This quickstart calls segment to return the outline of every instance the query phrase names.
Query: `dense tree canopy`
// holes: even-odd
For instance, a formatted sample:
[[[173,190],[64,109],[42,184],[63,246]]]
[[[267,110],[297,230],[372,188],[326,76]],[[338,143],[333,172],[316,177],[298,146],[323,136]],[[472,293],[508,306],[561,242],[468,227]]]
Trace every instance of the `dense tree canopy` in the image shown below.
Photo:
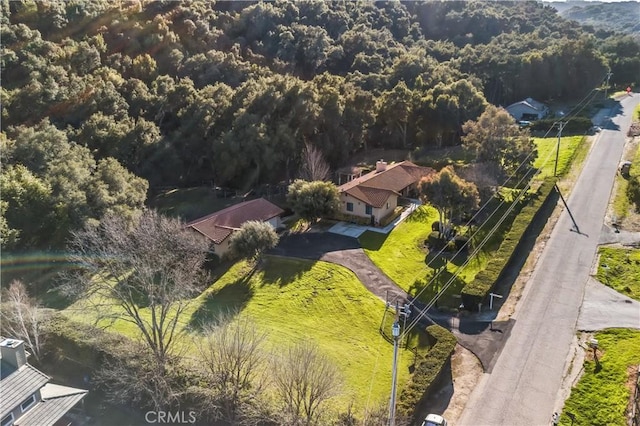
[[[146,189],[143,179],[152,187],[199,185],[205,182],[247,190],[258,184],[293,179],[304,160],[305,144],[321,152],[332,170],[340,167],[352,153],[372,147],[436,148],[461,143],[462,123],[478,118],[488,103],[505,105],[529,96],[542,101],[577,99],[602,82],[608,69],[613,70],[612,85],[636,84],[640,44],[633,38],[570,23],[539,2],[256,2],[161,1],[145,2],[0,0],[2,134],[9,150],[3,150],[3,182],[9,195],[1,202],[3,246],[42,247],[59,245],[70,231],[108,212],[132,212],[143,205]],[[43,203],[49,207],[47,219],[56,224],[54,235],[45,239],[21,212],[39,209]]]
[[[478,162],[484,162],[494,167],[499,177],[514,175],[518,177],[529,172],[537,156],[536,149],[528,130],[520,128],[513,118],[504,108],[489,106],[476,121],[468,121],[463,126],[464,133],[463,146],[474,153]]]
[[[452,166],[447,166],[435,174],[432,174],[421,179],[418,186],[421,197],[423,201],[432,205],[438,210],[439,216],[439,233],[441,237],[446,234],[450,227],[451,222],[454,216],[470,212],[478,207],[480,198],[476,185],[470,182],[465,181],[456,174]]]
[[[309,220],[315,220],[324,217],[329,217],[337,212],[339,208],[339,194],[336,186],[332,182],[316,181],[308,182],[303,180],[297,179],[288,187],[287,200],[294,212],[304,219]]]

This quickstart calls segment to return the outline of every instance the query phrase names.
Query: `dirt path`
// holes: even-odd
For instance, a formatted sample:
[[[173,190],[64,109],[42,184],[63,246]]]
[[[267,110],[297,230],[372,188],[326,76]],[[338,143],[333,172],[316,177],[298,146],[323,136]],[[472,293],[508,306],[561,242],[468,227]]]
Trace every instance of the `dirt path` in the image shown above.
[[[452,382],[452,394],[448,405],[444,411],[443,416],[451,425],[455,425],[463,411],[469,397],[483,373],[482,367],[479,361],[475,355],[458,344],[451,360],[453,381]]]

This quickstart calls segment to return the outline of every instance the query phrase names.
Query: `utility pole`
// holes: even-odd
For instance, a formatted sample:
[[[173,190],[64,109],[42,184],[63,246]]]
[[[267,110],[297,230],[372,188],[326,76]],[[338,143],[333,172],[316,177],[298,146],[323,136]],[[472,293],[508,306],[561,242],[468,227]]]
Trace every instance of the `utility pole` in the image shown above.
[[[614,73],[608,72],[607,75],[607,80],[605,88],[605,101],[607,98],[607,91],[609,86],[609,82],[610,78],[613,74]]]
[[[561,137],[563,126],[567,123],[563,123],[561,120],[558,124],[559,124],[559,129],[558,133],[557,146],[555,162],[554,167],[554,172],[553,174],[555,178],[557,175],[557,169],[559,157],[559,153]]]
[[[396,301],[396,316],[395,321],[392,327],[392,334],[394,342],[393,358],[392,375],[392,385],[390,402],[389,419],[389,426],[395,426],[396,395],[397,379],[397,368],[398,348],[398,344],[400,332],[399,315],[399,310],[398,301]]]

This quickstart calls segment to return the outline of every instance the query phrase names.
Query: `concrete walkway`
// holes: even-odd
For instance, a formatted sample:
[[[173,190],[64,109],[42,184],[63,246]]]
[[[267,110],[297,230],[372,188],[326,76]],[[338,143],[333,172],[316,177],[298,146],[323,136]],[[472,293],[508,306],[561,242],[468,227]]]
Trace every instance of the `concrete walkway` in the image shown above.
[[[586,284],[585,293],[576,328],[580,331],[595,331],[610,328],[631,328],[640,329],[640,302],[623,295],[592,278],[590,278]]]

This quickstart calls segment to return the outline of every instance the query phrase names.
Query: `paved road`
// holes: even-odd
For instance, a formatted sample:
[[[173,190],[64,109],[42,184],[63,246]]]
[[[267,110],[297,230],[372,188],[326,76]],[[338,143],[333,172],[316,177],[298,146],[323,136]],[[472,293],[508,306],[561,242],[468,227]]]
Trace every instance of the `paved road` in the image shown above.
[[[554,409],[554,404],[561,382],[587,280],[597,247],[609,197],[618,165],[623,152],[625,135],[630,123],[634,106],[640,102],[639,94],[621,100],[622,108],[613,109],[596,142],[568,201],[569,207],[578,224],[579,232],[572,230],[572,223],[566,211],[562,213],[520,301],[511,335],[494,366],[492,374],[484,374],[466,406],[459,424],[480,426],[515,425],[548,425]]]
[[[640,302],[630,298],[620,293],[590,277],[587,283],[583,302],[577,324],[577,329],[581,331],[595,331],[607,328],[631,328],[640,329]]]

